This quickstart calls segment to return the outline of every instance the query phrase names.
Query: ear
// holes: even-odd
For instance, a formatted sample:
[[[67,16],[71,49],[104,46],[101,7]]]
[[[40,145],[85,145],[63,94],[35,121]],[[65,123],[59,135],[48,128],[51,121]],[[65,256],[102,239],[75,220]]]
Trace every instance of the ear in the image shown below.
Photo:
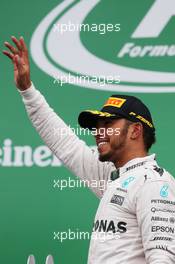
[[[141,134],[142,136],[143,131],[143,127],[141,123],[134,123],[131,125],[131,129],[130,136],[131,134],[130,138],[134,140],[139,138],[140,136]]]

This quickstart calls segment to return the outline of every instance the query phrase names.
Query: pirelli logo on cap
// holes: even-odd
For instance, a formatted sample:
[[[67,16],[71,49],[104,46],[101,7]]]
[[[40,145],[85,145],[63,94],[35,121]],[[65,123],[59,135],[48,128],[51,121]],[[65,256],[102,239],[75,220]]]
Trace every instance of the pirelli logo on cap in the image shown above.
[[[126,99],[113,97],[110,97],[106,102],[104,105],[104,107],[107,106],[111,106],[119,108],[121,108],[124,103],[125,103]]]

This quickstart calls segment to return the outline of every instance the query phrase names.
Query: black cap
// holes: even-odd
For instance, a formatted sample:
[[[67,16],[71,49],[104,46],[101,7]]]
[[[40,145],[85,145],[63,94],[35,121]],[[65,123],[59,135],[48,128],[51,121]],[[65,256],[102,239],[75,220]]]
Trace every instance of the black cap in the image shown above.
[[[91,130],[96,127],[97,120],[111,118],[109,119],[124,118],[133,122],[140,122],[146,127],[152,131],[156,131],[152,120],[151,114],[147,106],[139,99],[137,97],[125,95],[111,95],[106,102],[103,107],[100,111],[96,110],[86,110],[80,113],[78,119],[79,125],[84,128],[87,128]]]

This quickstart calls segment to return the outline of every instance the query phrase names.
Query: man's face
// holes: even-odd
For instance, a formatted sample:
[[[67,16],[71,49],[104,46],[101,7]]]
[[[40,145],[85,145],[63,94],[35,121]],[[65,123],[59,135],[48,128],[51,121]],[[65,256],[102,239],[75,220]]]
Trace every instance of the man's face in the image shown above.
[[[102,161],[107,161],[116,162],[118,158],[126,148],[127,141],[128,127],[128,123],[126,119],[122,118],[118,119],[100,120],[98,120],[96,128],[97,130],[97,135],[95,136],[99,154],[99,160]]]

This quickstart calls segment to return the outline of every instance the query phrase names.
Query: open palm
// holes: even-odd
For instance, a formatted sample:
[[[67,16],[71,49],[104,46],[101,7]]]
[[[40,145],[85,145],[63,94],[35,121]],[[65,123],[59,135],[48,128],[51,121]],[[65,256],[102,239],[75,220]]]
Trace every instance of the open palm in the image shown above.
[[[12,45],[8,42],[4,42],[4,44],[10,51],[5,50],[4,49],[3,54],[10,58],[14,66],[14,77],[15,83],[18,89],[23,90],[25,90],[31,86],[30,73],[30,68],[28,55],[28,51],[25,43],[23,37],[20,37],[19,40],[15,37],[13,35],[11,38],[15,46]]]

